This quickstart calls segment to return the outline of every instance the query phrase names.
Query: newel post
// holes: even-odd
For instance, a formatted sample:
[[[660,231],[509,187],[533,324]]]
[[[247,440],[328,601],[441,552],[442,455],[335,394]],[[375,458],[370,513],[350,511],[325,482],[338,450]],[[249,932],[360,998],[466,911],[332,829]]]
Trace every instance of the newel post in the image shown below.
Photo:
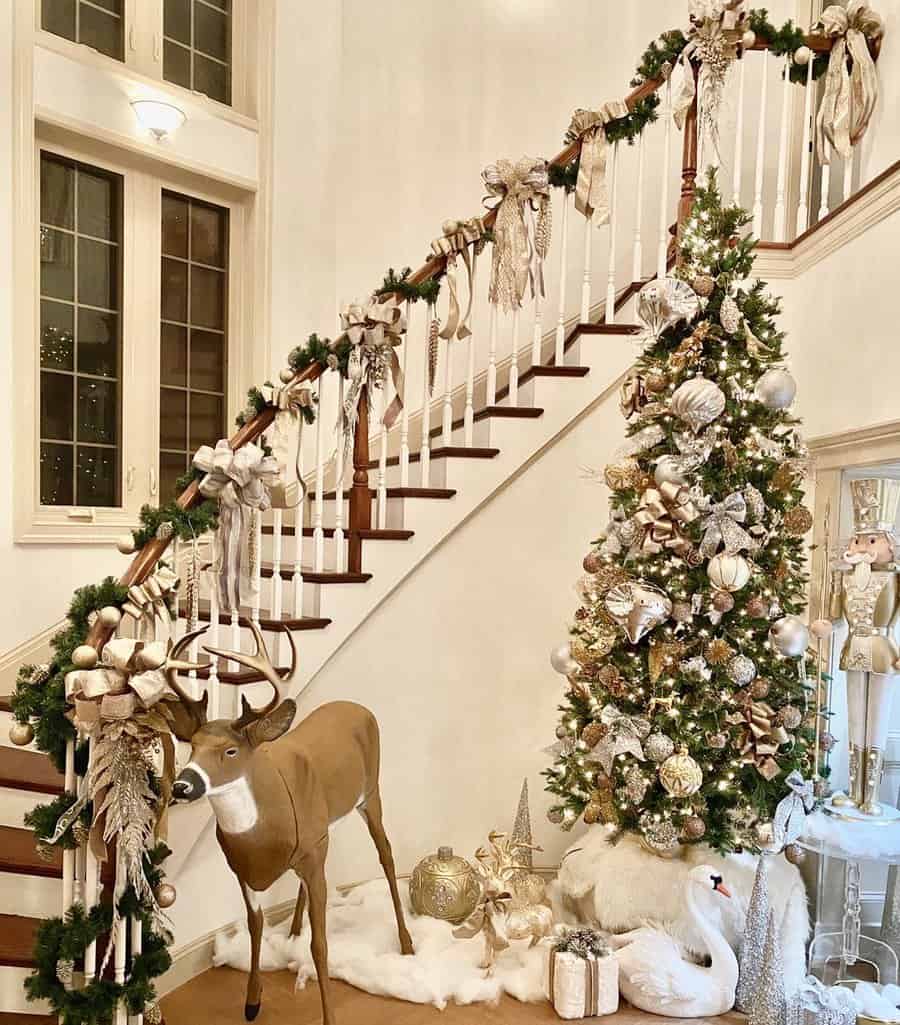
[[[353,446],[353,480],[350,494],[348,519],[349,529],[348,573],[362,573],[362,539],[359,532],[371,529],[371,495],[369,485],[369,416],[368,389],[364,385],[360,394]],[[335,500],[343,500],[338,494]]]
[[[682,177],[680,197],[678,208],[676,238],[677,252],[680,252],[680,243],[683,226],[689,217],[696,195],[696,182],[698,167],[698,89],[699,66],[695,62],[692,66],[695,87],[693,100],[686,114],[683,134]]]

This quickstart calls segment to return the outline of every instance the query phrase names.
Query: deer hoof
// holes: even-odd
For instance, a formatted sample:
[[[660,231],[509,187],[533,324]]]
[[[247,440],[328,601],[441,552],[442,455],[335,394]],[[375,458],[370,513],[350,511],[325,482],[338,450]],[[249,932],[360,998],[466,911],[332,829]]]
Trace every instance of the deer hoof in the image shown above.
[[[253,1004],[245,1003],[245,1019],[248,1021],[254,1021],[258,1015],[261,1006],[261,1002]]]

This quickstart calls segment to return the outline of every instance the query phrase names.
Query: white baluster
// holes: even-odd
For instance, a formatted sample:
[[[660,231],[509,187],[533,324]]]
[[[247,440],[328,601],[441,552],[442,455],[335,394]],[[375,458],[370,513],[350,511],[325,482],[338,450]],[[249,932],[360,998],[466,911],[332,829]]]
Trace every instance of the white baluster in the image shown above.
[[[420,461],[421,487],[428,488],[430,479],[430,458],[431,394],[431,383],[429,379],[429,354],[432,325],[435,318],[435,309],[433,304],[428,304],[426,311],[426,319],[425,344],[423,366],[423,391],[421,419]]]
[[[665,127],[664,146],[661,179],[661,193],[658,240],[657,267],[657,276],[660,280],[666,276],[668,255],[668,193],[670,173],[672,121],[671,86],[671,77],[666,83],[666,97],[662,116]]]
[[[294,532],[293,537],[293,559],[291,583],[292,587],[292,606],[294,618],[303,618],[303,577],[302,572],[303,534],[309,506],[307,492],[301,487],[303,499],[293,511]],[[305,459],[302,438],[298,438],[298,448],[297,467],[298,481],[304,481],[305,473]],[[343,440],[338,432],[337,443],[340,450],[342,448]],[[323,411],[316,409],[316,424]],[[338,483],[337,491],[341,492],[341,485]]]
[[[409,411],[408,404],[404,395],[404,405],[401,411],[400,444],[400,487],[409,487],[409,458],[410,454],[409,439]],[[407,375],[409,346],[408,340],[412,333],[412,305],[408,299],[406,305],[406,311],[407,333],[402,342],[402,373],[405,387],[408,379]]]
[[[85,906],[88,911],[97,904],[98,896],[98,863],[89,843],[85,847],[86,860],[85,871],[85,891],[84,898]],[[84,960],[85,984],[90,983],[96,974],[96,941],[92,941],[85,949]],[[88,779],[93,766],[94,754],[94,745],[92,740],[89,736],[88,741]]]
[[[474,413],[475,339],[473,322],[474,316],[474,302],[473,311],[470,315],[469,327],[472,332],[466,339],[467,351],[467,368],[465,392],[464,427],[464,447],[474,447]],[[476,287],[477,277],[478,253],[473,250],[472,259],[472,296],[477,295]]]
[[[384,529],[386,525],[387,460],[388,454],[388,430],[384,423],[384,418],[389,405],[390,374],[385,379],[382,388],[378,390],[380,395],[379,408],[379,454],[376,478],[376,516],[375,520],[377,528]]]
[[[644,136],[642,132],[638,138],[637,153],[638,165],[636,191],[635,225],[633,243],[632,274],[632,281],[641,281],[643,272],[642,234],[644,167]]]
[[[817,219],[820,221],[828,215],[829,211],[830,175],[830,164],[821,164],[820,199],[820,205]]]
[[[172,624],[170,628],[173,636],[173,640],[178,639],[181,614],[181,588],[179,587],[174,590],[172,608]],[[176,533],[171,540],[171,563],[177,574],[178,570],[180,553],[180,539]],[[186,612],[186,630],[181,632],[188,632],[190,629],[190,624],[188,620],[189,614],[189,608]]]
[[[132,959],[142,953],[142,923],[139,917],[130,918],[131,944],[131,951]],[[131,1025],[143,1025],[143,1013],[130,1016],[130,1021]]]
[[[514,307],[511,320],[511,354],[508,384],[508,401],[510,406],[514,407],[518,406],[518,380],[519,376],[518,363],[518,351],[520,312],[520,307]]]
[[[792,85],[789,74],[791,63],[791,59],[789,55],[785,60],[783,73],[782,94],[778,156],[775,212],[774,213],[774,240],[780,242],[785,240],[786,232],[786,187],[788,152],[788,117]]]
[[[850,198],[852,191],[853,163],[853,155],[855,151],[851,151],[851,156],[843,158],[843,174],[842,201],[845,202]]]
[[[486,384],[486,406],[492,406],[496,404],[496,384],[497,380],[496,361],[498,322],[498,305],[491,302],[490,307],[489,338],[489,355]]]
[[[746,51],[739,62],[739,80],[736,117],[735,142],[733,164],[733,204],[739,206],[741,201],[741,188],[743,153],[744,116],[744,100],[746,67],[749,55]]]
[[[335,554],[334,564],[337,572],[344,572],[346,568],[346,537],[344,529],[344,504],[342,500],[335,500],[335,525],[333,538]],[[335,476],[334,487],[337,495],[343,495],[345,470],[344,446],[338,443],[335,460]],[[343,409],[344,393],[344,378],[338,374],[338,408]],[[405,347],[404,349],[404,364],[405,362]],[[408,432],[408,417],[406,426]]]
[[[593,229],[594,223],[593,216],[584,219],[584,247],[580,323],[588,323],[590,319],[591,301],[592,273]]]
[[[754,201],[752,215],[752,233],[757,238],[761,238],[763,222],[763,192],[765,165],[765,149],[768,67],[768,50],[763,50],[761,54],[762,72],[762,81],[758,122],[754,193]]]
[[[442,425],[441,444],[445,447],[450,447],[451,443],[453,417],[452,412],[452,386],[453,339],[449,337],[446,341],[444,348],[445,363],[444,368],[444,387],[442,409]]]
[[[809,199],[808,195],[810,176],[812,116],[811,112],[812,96],[814,89],[812,76],[814,63],[812,59],[808,62],[804,104],[803,123],[803,133],[801,147],[801,159],[799,189],[799,200],[797,213],[795,237],[799,237],[809,227]]]
[[[274,509],[272,515],[272,579],[270,608],[272,616],[275,620],[281,620],[283,613],[283,582],[281,573],[282,569],[283,529],[283,509]],[[282,635],[278,633],[275,639],[275,649],[274,654],[276,665],[280,665],[282,650]]]
[[[75,851],[70,849],[63,849],[63,913],[67,912],[72,905],[74,899],[75,877]],[[66,744],[64,774],[64,787],[67,793],[75,794],[76,790],[75,761],[75,740],[69,740]]]
[[[209,630],[210,646],[218,648],[220,637],[220,612],[218,584],[214,577],[210,574],[210,595],[209,599],[210,615],[210,625]],[[219,718],[220,700],[220,690],[218,670],[218,656],[212,655],[210,659],[208,682],[209,703],[208,716],[211,721]]]
[[[314,556],[314,572],[322,572],[324,565],[324,443],[323,417],[326,374],[321,374],[318,380],[318,415],[316,421],[316,455],[315,478],[315,494],[313,528]],[[343,496],[341,492],[336,492],[335,502],[343,502]],[[342,435],[338,440],[338,444],[345,444]]]
[[[562,366],[564,362],[566,327],[567,258],[568,254],[568,216],[570,195],[567,189],[562,189],[562,207],[560,249],[560,269],[558,311],[555,339],[554,362],[556,366]]]
[[[76,858],[75,873],[74,902],[90,907],[86,904],[87,898],[88,874],[88,843],[79,844],[75,852]],[[76,776],[76,789],[78,798],[87,797],[89,778],[89,765],[88,772],[81,776]],[[90,738],[88,734],[79,731],[77,743],[90,744]],[[90,747],[88,747],[88,759],[90,759]]]
[[[126,970],[126,946],[128,918],[123,916],[117,922],[113,939],[114,945],[114,980],[119,986],[124,985]],[[118,890],[125,871],[122,847],[120,843],[117,848],[116,873],[116,890]],[[126,1025],[127,1015],[124,1001],[120,1001],[116,1006],[116,1025]]]
[[[610,187],[609,241],[607,283],[604,318],[606,324],[614,324],[616,317],[615,305],[616,299],[616,264],[617,204],[618,162],[619,142],[613,144],[610,171]]]
[[[252,587],[253,591],[253,596],[251,608],[251,617],[258,626],[260,620],[262,581],[262,514],[257,510],[252,517],[250,527],[252,534],[250,539],[255,555],[252,565],[253,575]]]

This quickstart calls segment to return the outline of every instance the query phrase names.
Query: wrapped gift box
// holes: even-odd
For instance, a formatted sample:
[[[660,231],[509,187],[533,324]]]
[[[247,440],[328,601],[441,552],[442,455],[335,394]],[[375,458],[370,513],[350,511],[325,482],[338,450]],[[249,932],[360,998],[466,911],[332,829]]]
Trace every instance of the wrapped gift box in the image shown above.
[[[597,956],[592,954],[584,958],[568,951],[557,951],[551,947],[546,950],[545,979],[546,994],[560,1018],[568,1020],[613,1014],[619,1009],[618,961],[611,955]]]

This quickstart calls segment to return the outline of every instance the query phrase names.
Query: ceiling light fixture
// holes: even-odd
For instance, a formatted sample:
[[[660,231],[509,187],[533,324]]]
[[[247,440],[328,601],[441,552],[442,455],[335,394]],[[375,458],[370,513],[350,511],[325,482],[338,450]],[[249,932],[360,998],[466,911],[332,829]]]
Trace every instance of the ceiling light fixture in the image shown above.
[[[175,105],[162,101],[145,99],[131,100],[131,105],[140,124],[152,134],[158,142],[173,132],[186,121],[186,114]]]

